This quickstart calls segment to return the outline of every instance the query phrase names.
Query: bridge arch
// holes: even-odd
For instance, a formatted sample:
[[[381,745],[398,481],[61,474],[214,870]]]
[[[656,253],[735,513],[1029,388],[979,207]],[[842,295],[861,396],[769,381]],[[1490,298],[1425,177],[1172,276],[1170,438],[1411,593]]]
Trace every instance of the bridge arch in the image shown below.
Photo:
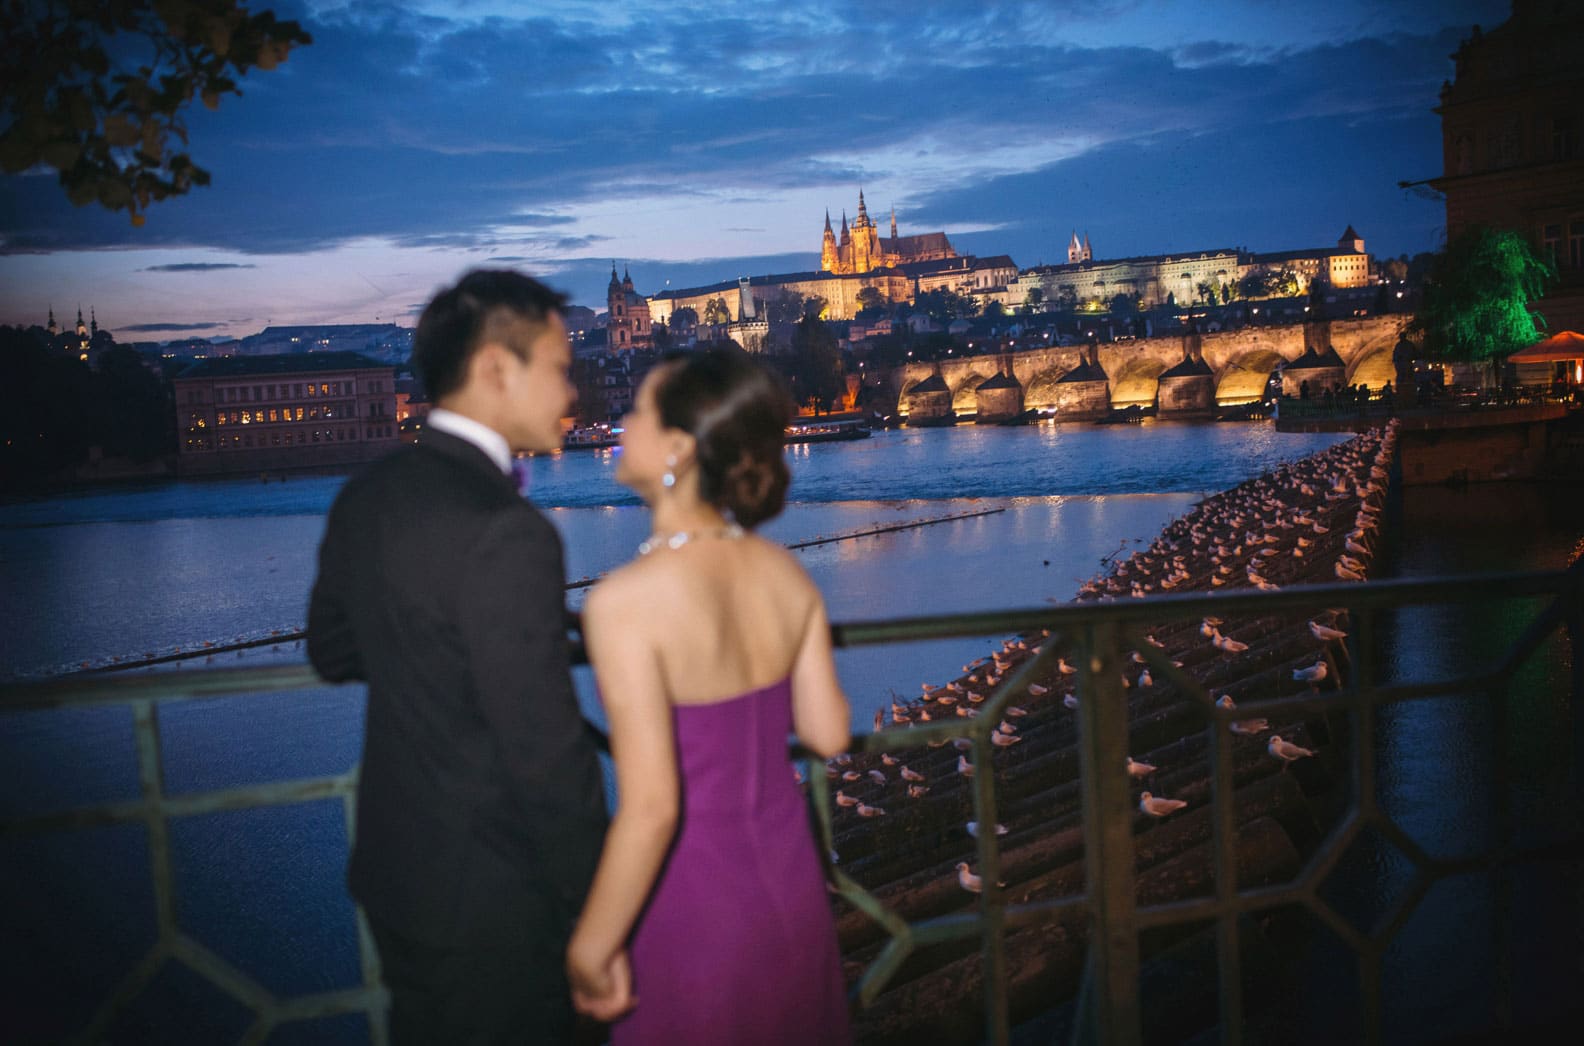
[[[1377,390],[1384,386],[1388,381],[1395,381],[1395,369],[1391,347],[1380,347],[1358,357],[1348,369],[1346,381],[1349,385],[1362,384]]]
[[[1058,404],[1058,385],[1067,372],[1058,366],[1053,366],[1039,371],[1030,377],[1026,385],[1024,399],[1025,407],[1029,409],[1055,409]]]
[[[971,369],[964,373],[960,372],[954,381],[949,381],[953,394],[952,402],[954,413],[961,414],[978,414],[977,388],[993,375],[981,373],[976,369]]]
[[[1122,367],[1118,374],[1114,375],[1111,382],[1111,404],[1113,408],[1123,408],[1134,405],[1145,407],[1154,405],[1158,396],[1160,375],[1168,369],[1165,364],[1151,357],[1145,357],[1130,361]]]
[[[1285,357],[1273,348],[1258,348],[1244,353],[1227,363],[1219,375],[1215,395],[1216,403],[1222,407],[1263,401],[1267,383],[1278,364],[1284,362]]]

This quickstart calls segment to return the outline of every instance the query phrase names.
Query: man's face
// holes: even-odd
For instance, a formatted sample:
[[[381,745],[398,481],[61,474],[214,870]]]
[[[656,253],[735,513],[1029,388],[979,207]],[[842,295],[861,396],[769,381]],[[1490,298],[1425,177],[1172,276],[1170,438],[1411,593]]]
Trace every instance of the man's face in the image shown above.
[[[546,452],[561,448],[563,441],[562,418],[568,414],[576,397],[575,389],[569,378],[571,351],[564,323],[559,315],[551,314],[529,346],[527,359],[510,370],[507,391],[510,406],[505,435],[515,452]]]

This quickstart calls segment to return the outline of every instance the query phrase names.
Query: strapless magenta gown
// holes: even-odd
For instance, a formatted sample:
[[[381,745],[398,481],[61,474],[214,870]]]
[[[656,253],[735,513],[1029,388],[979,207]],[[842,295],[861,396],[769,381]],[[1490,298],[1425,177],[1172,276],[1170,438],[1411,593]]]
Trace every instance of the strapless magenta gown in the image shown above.
[[[790,679],[719,703],[676,707],[674,715],[682,800],[679,832],[630,945],[637,1009],[612,1028],[612,1046],[767,1044],[841,1044],[851,1040],[834,920],[804,798],[795,783],[786,750],[792,725]]]

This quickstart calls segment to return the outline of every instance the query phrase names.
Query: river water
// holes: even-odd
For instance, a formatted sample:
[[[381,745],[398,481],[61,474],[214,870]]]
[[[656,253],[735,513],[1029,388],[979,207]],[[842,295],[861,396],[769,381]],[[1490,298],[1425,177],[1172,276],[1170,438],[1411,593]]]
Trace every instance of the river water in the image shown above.
[[[1269,424],[1127,424],[884,431],[865,441],[788,448],[794,479],[788,509],[765,533],[788,544],[904,522],[981,512],[970,518],[819,545],[798,553],[839,621],[1065,602],[1110,556],[1144,542],[1203,496],[1334,443],[1339,435],[1277,433]],[[340,476],[122,486],[0,504],[0,676],[37,676],[296,629],[301,625],[323,521]],[[317,992],[357,981],[357,962],[343,883],[344,836],[336,804],[183,819],[173,829],[181,921],[208,945],[282,993]],[[6,894],[5,941],[0,956],[0,1040],[10,1014],[25,1038],[52,1039],[113,985],[153,937],[142,829],[120,826],[33,840],[0,839],[0,886]],[[345,770],[358,756],[363,694],[349,687],[166,706],[161,712],[168,791],[182,792]],[[0,716],[1,813],[17,815],[136,796],[129,714],[105,709]],[[1562,564],[1584,534],[1576,516],[1554,506],[1555,496],[1521,487],[1494,499],[1464,494],[1406,505],[1394,568],[1407,573]],[[626,560],[647,531],[646,512],[612,480],[616,452],[585,451],[534,459],[530,491],[564,536],[569,577],[592,576]],[[123,1041],[224,1041],[247,1024],[239,1009],[177,965],[163,973],[118,1029]],[[887,697],[951,675],[995,641],[991,637],[838,653],[860,730]],[[1481,773],[1480,765],[1420,767],[1422,736],[1462,729],[1457,712],[1405,716],[1384,766],[1394,790],[1436,831],[1436,790]],[[1479,614],[1450,620],[1407,617],[1389,632],[1385,663],[1406,678],[1456,652],[1500,625]],[[357,1019],[288,1025],[271,1042],[347,1042],[364,1036]],[[302,658],[302,650],[280,645],[213,659],[225,665]],[[1529,530],[1521,543],[1490,542],[1487,534],[1521,520]],[[1556,708],[1535,709],[1537,758],[1555,746],[1540,724]],[[579,671],[580,698],[595,719],[599,712],[585,669]],[[1507,514],[1476,529],[1460,525],[1473,512]],[[1535,686],[1551,689],[1553,667]]]

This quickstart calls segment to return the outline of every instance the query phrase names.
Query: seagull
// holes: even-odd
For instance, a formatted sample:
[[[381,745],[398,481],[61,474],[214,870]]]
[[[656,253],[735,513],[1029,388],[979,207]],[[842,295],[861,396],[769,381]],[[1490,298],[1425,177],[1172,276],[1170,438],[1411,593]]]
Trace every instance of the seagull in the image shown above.
[[[846,795],[842,790],[835,791],[835,800],[838,806],[843,807],[851,807],[859,805],[860,799]]]
[[[1153,687],[1153,679],[1149,670],[1146,667],[1140,674],[1138,681],[1139,686],[1144,687]]]
[[[1009,706],[1005,709],[1007,716],[1014,718],[1020,718],[1024,717],[1028,714],[1026,710],[1019,706]]]
[[[992,732],[991,739],[992,745],[999,747],[1009,747],[1021,742],[1022,738],[1018,736],[1010,734],[1003,734],[999,732]]]
[[[1240,653],[1248,650],[1248,644],[1222,635],[1218,631],[1212,642],[1217,648],[1228,653]]]
[[[882,763],[886,766],[894,766],[898,765],[899,761],[895,756],[889,753],[882,753],[881,757]]]
[[[1043,696],[1049,692],[1049,688],[1036,683],[1030,683],[1027,688],[1029,693],[1034,696]]]
[[[1127,770],[1130,776],[1136,778],[1146,777],[1156,772],[1157,766],[1135,760],[1129,755],[1126,762]]]
[[[884,816],[886,812],[884,809],[877,806],[869,806],[859,801],[855,811],[860,817],[869,818]]]
[[[1161,798],[1155,797],[1150,792],[1146,791],[1141,793],[1138,806],[1142,813],[1156,817],[1164,817],[1187,806],[1187,802],[1179,799]]]
[[[973,764],[969,763],[964,755],[960,754],[957,763],[957,773],[966,777],[972,777],[975,771]]]
[[[887,784],[887,778],[883,771],[877,769],[868,770],[868,777],[876,783],[882,785]]]
[[[1308,624],[1310,630],[1316,639],[1323,641],[1341,640],[1347,637],[1348,633],[1310,620]]]
[[[1058,658],[1058,669],[1061,674],[1066,675],[1070,675],[1075,673],[1076,669],[1065,661],[1065,658]]]
[[[976,894],[982,892],[982,881],[981,877],[971,872],[968,862],[958,862],[956,866],[957,878],[960,885],[964,890]]]
[[[841,778],[845,781],[849,782],[856,781],[862,778],[862,774],[855,770],[849,770],[841,773]]]
[[[970,836],[978,838],[978,823],[975,821],[970,821],[965,824],[965,829]],[[1007,826],[997,823],[995,826],[995,834],[998,836],[1005,836],[1008,832]]]
[[[1068,709],[1076,710],[1079,706],[1078,699],[1075,694],[1070,693],[1063,696],[1063,703]]]
[[[911,769],[904,764],[900,770],[900,776],[906,781],[915,783],[922,782],[926,779],[925,775]]]
[[[1307,682],[1312,685],[1317,684],[1327,677],[1328,671],[1325,659],[1321,657],[1311,666],[1293,670],[1293,680],[1303,682]]]
[[[923,797],[929,790],[928,785],[916,784],[912,784],[907,787],[907,794],[909,798],[917,799]]]
[[[1272,735],[1267,744],[1267,750],[1270,755],[1286,764],[1305,757],[1311,757],[1316,754],[1311,750],[1286,741],[1278,735]]]

